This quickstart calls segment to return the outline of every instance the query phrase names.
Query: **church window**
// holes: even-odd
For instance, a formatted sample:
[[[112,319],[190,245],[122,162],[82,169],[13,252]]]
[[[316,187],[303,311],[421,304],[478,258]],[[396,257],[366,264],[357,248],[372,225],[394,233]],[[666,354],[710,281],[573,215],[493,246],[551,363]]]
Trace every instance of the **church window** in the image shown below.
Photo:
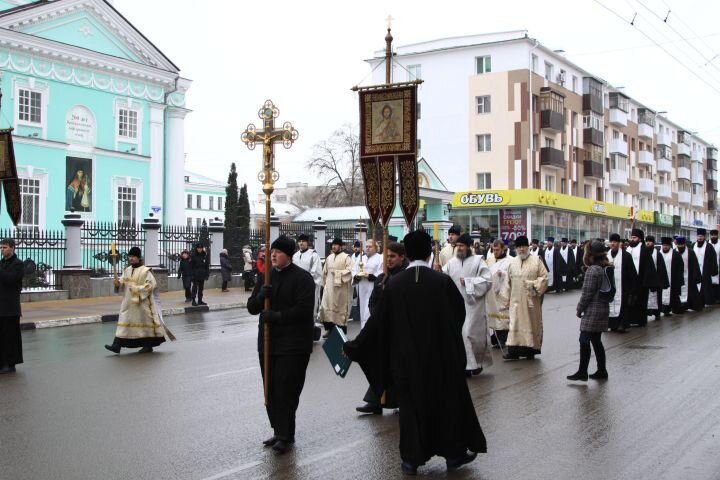
[[[121,108],[119,111],[119,136],[128,138],[137,139],[138,117],[137,111]]]

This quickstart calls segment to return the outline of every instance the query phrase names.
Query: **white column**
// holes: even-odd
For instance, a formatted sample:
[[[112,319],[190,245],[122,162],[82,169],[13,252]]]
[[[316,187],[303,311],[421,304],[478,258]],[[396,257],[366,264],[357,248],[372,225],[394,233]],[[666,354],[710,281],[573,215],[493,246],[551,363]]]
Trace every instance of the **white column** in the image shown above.
[[[281,224],[279,218],[275,216],[271,216],[270,223],[270,243],[272,244],[280,235],[280,230],[279,228]],[[269,250],[269,245],[268,248]]]
[[[318,253],[321,259],[326,259],[326,232],[327,226],[325,222],[319,218],[313,225],[314,235],[314,248]]]
[[[167,107],[166,135],[165,170],[165,209],[163,217],[165,225],[180,225],[184,224],[184,164],[184,119],[189,110],[177,107]]]
[[[141,225],[145,232],[145,239],[143,256],[145,264],[148,266],[157,266],[165,262],[160,262],[159,241],[159,231],[161,227],[159,219],[154,217],[152,212],[149,217],[144,219],[143,223]]]
[[[163,177],[164,145],[164,111],[166,106],[161,104],[151,103],[150,106],[150,166],[150,190],[149,207],[157,206],[161,208],[159,213],[161,219],[164,212]]]
[[[71,213],[67,213],[61,222],[65,228],[65,245],[64,268],[82,268],[81,247],[81,229],[84,222],[81,218],[81,214]]]
[[[220,267],[220,253],[224,248],[224,232],[225,228],[223,222],[215,219],[209,221],[208,231],[212,236],[212,241],[210,249],[210,267]]]

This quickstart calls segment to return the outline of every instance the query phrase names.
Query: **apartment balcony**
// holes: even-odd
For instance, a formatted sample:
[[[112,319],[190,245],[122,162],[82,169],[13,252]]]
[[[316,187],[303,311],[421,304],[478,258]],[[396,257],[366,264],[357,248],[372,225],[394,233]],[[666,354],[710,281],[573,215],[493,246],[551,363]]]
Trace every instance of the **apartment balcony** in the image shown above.
[[[716,192],[718,191],[718,187],[717,180],[708,177],[707,182],[707,190],[712,192]]]
[[[714,147],[708,147],[707,150],[707,159],[717,160],[718,158],[718,149]]]
[[[626,157],[628,156],[628,143],[621,138],[612,138],[609,143],[609,153],[611,154],[615,153],[616,154],[620,154]]]
[[[584,128],[583,133],[583,144],[592,144],[600,147],[604,146],[604,136],[603,131],[592,128]]]
[[[691,151],[690,146],[684,143],[678,143],[677,146],[677,154],[680,156],[690,157],[691,155]]]
[[[701,165],[695,164],[691,170],[691,180],[693,184],[703,185],[705,182],[705,174],[702,168],[696,168],[696,166],[701,167]]]
[[[657,136],[656,140],[656,144],[670,147],[673,144],[672,139],[670,135],[666,133],[658,133]]]
[[[555,132],[560,132],[564,131],[564,118],[562,113],[557,112],[553,110],[541,110],[540,115],[540,125],[542,129],[551,130]]]
[[[707,204],[708,204],[707,208],[712,212],[716,211],[717,207],[717,204],[715,200],[711,199],[712,200],[708,200]]]
[[[699,150],[693,150],[692,153],[691,158],[693,162],[703,163],[703,155],[701,151]]]
[[[701,208],[704,207],[704,195],[702,194],[693,194],[691,200],[691,204],[693,207],[697,207]]]
[[[708,158],[708,169],[710,170],[717,171],[717,159],[712,159]]]
[[[689,168],[687,167],[678,167],[677,170],[677,179],[680,180],[685,180],[690,181],[691,179],[691,173]]]
[[[583,94],[583,110],[591,110],[602,115],[604,110],[602,94],[601,93],[597,95],[589,94]]]
[[[639,193],[647,195],[651,195],[655,194],[655,181],[650,178],[640,178],[639,181]]]
[[[626,127],[628,119],[628,113],[618,108],[609,108],[609,123],[615,126],[620,127]]]
[[[543,166],[564,169],[566,168],[566,162],[564,156],[564,151],[550,147],[543,147],[540,151],[540,165]]]
[[[672,192],[671,185],[669,184],[658,184],[657,189],[657,194],[658,198],[667,199],[672,199]]]
[[[602,163],[597,162],[590,160],[584,160],[584,177],[592,177],[602,179],[604,175],[604,168]]]
[[[641,138],[651,142],[653,139],[654,134],[654,130],[652,126],[645,123],[638,123],[638,136]]]
[[[672,171],[672,164],[671,160],[670,160],[662,158],[657,160],[657,164],[656,168],[658,173],[664,172],[665,173],[671,173]]]
[[[678,194],[678,201],[679,203],[689,205],[691,202],[691,193],[687,191],[679,191]]]
[[[610,177],[609,181],[611,185],[618,186],[627,186],[628,182],[628,173],[624,170],[610,169]]]
[[[653,153],[650,151],[643,150],[638,153],[638,164],[641,165],[655,168],[656,164]]]

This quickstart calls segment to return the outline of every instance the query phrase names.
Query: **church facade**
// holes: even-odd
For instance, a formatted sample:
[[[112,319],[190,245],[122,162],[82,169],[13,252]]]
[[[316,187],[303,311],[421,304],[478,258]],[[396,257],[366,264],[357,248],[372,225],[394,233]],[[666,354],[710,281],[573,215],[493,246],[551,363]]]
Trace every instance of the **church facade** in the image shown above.
[[[129,225],[140,223],[152,211],[164,224],[185,225],[184,118],[189,113],[184,100],[192,82],[180,76],[180,69],[106,0],[66,0],[46,1],[0,0],[0,85],[2,92],[0,128],[12,128],[23,206],[20,228],[30,231],[61,228],[61,220],[67,212],[74,211],[87,221],[116,222]],[[12,226],[3,206],[0,216],[0,227]]]

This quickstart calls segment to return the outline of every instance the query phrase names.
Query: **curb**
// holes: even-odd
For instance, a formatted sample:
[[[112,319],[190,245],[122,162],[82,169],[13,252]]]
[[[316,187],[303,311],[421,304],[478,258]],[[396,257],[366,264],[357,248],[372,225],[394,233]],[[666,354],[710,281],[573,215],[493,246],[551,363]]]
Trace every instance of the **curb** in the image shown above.
[[[118,314],[106,314],[104,315],[98,315],[78,317],[71,317],[59,319],[44,320],[33,322],[21,323],[20,330],[31,330],[97,323],[118,322]],[[172,308],[166,308],[162,310],[163,317],[193,313],[200,313],[212,311],[220,311],[238,308],[246,308],[246,302],[238,302],[196,306],[192,306]]]

